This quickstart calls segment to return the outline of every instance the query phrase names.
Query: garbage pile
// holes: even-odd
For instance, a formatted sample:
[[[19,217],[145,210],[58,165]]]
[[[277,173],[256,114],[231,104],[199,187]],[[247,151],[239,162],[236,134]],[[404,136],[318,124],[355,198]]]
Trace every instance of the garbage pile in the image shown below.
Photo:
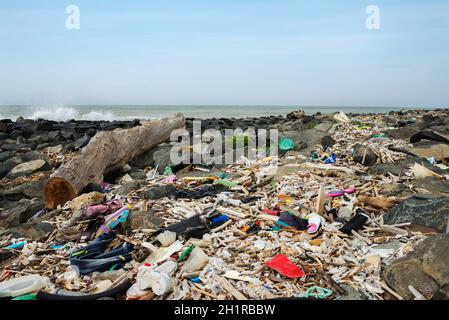
[[[232,165],[220,169],[193,166],[174,173],[168,166],[162,175],[156,168],[147,168],[145,183],[137,183],[126,173],[115,186],[105,183],[67,203],[55,213],[38,212],[29,220],[44,222],[56,227],[38,241],[14,237],[13,232],[0,239],[0,298],[10,299],[67,300],[123,299],[131,300],[262,299],[296,298],[301,299],[404,299],[386,281],[382,272],[396,260],[407,255],[434,230],[416,228],[411,222],[386,224],[384,217],[386,212],[425,187],[414,187],[415,180],[430,177],[442,181],[448,178],[444,164],[431,160],[423,164],[414,158],[409,167],[401,164],[410,159],[408,142],[387,137],[385,132],[391,129],[382,116],[371,115],[349,116],[338,112],[327,138],[306,152],[294,151],[294,140],[282,140],[283,156],[250,161],[244,158]],[[402,167],[399,172],[369,173],[381,166],[393,166],[399,163]],[[398,192],[391,191],[393,186],[407,186]],[[424,296],[415,288],[414,298]]]

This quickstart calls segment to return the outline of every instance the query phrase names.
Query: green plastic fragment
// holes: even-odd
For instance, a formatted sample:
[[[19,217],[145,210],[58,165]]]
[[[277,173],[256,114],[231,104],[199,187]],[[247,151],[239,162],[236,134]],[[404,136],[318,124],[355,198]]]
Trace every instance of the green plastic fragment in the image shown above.
[[[165,167],[164,172],[164,176],[168,176],[173,175],[173,172],[171,167],[170,166],[166,166],[168,167]]]
[[[220,184],[228,188],[235,187],[237,184],[234,182],[230,181],[226,179],[218,179],[220,180],[215,180],[213,184]]]
[[[188,249],[186,249],[186,251],[181,254],[181,255],[180,257],[179,255],[178,262],[181,262],[190,254],[194,247],[193,245],[190,245]]]
[[[320,287],[318,286],[314,286],[309,288],[308,288],[305,294],[304,293],[304,298],[308,298],[325,299],[329,298],[333,293],[333,291],[329,289]]]
[[[292,139],[284,137],[280,139],[279,146],[280,150],[285,151],[289,151],[294,149],[295,147],[295,143]]]
[[[219,179],[224,179],[228,177],[228,174],[224,172],[221,172],[216,175]]]
[[[110,271],[114,271],[117,266],[119,266],[119,264],[115,264],[108,270]]]
[[[14,298],[12,300],[22,301],[31,300],[36,300],[37,294],[27,294],[29,295],[25,295]]]

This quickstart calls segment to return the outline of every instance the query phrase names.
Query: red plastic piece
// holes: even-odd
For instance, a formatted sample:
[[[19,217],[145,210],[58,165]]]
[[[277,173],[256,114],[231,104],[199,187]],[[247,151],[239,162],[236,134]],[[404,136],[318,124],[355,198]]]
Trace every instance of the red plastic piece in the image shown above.
[[[305,276],[305,273],[301,270],[292,262],[285,256],[283,254],[279,254],[276,256],[271,260],[265,263],[265,265],[287,277],[292,279],[299,278]]]

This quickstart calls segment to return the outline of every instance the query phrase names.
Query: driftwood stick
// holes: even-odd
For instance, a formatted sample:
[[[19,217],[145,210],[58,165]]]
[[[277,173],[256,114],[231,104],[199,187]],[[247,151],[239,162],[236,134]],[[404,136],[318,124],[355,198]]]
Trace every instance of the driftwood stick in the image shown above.
[[[179,113],[174,117],[142,122],[141,126],[134,127],[129,129],[119,129],[112,131],[102,131],[95,135],[87,146],[78,155],[68,162],[60,167],[56,172],[52,174],[45,188],[44,194],[46,208],[53,209],[59,205],[63,205],[74,198],[90,183],[102,183],[103,175],[120,168],[135,157],[168,140],[173,130],[181,128],[185,126],[185,120],[183,115]]]

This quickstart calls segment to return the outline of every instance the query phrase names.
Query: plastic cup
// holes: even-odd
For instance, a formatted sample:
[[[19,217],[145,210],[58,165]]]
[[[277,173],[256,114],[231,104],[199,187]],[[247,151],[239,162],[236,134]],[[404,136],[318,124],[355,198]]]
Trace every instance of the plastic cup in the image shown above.
[[[167,274],[163,273],[154,272],[153,277],[153,282],[152,289],[155,294],[159,296],[166,294],[172,291],[175,285],[175,281],[170,277]]]

